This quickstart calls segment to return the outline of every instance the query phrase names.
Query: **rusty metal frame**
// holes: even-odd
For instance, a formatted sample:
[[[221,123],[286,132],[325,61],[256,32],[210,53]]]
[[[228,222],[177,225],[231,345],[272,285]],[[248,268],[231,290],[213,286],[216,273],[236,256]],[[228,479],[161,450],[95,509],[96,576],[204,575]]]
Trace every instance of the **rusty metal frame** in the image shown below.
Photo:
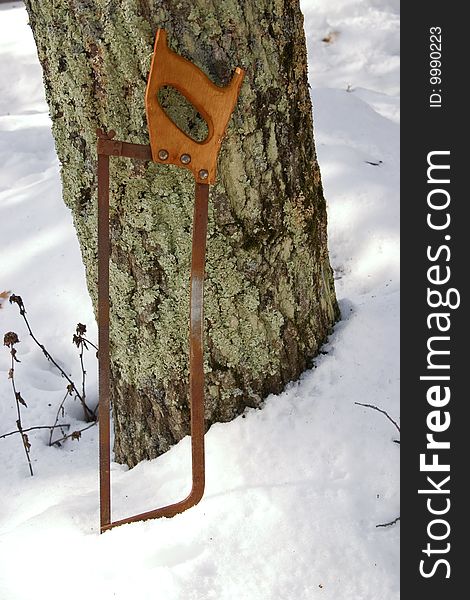
[[[161,517],[171,517],[197,504],[203,496],[205,483],[204,434],[203,306],[204,273],[207,231],[209,185],[215,181],[217,156],[229,120],[235,106],[244,76],[244,70],[237,67],[229,84],[224,87],[217,86],[194,64],[172,51],[168,46],[166,31],[158,29],[145,97],[150,146],[114,140],[115,132],[97,129],[98,179],[98,317],[99,351],[99,430],[100,465],[100,511],[101,533],[121,524]],[[110,322],[109,277],[110,244],[109,233],[109,160],[110,156],[123,157],[166,164],[172,164],[189,169],[195,178],[195,198],[192,239],[192,255],[190,279],[190,387],[192,487],[188,496],[179,502],[116,521],[111,519],[110,436],[110,347],[109,338]],[[185,95],[206,121],[209,133],[205,141],[199,142],[192,139],[168,117],[158,101],[158,90],[167,85],[172,86]]]
[[[110,309],[109,296],[109,267],[110,251],[109,228],[109,156],[126,157],[148,161],[152,159],[150,146],[123,142],[114,139],[114,131],[106,135],[102,130],[98,130],[97,152],[98,156],[98,318],[99,340],[99,437],[100,459],[100,521],[101,533],[118,525],[160,517],[171,517],[197,504],[203,496],[205,483],[204,439],[204,382],[203,359],[203,297],[208,208],[209,185],[196,182],[192,242],[192,256],[190,282],[190,387],[191,421],[192,489],[186,498],[176,503],[116,521],[111,521],[110,435],[110,365],[109,342]]]

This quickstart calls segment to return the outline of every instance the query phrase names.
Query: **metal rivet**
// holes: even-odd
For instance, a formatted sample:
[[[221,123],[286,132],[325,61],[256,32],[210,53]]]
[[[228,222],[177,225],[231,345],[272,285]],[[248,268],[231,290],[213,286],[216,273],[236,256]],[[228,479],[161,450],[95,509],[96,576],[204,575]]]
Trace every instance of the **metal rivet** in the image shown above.
[[[158,156],[160,160],[164,160],[168,159],[169,154],[167,150],[163,149],[160,149],[158,153]]]
[[[181,162],[186,165],[190,163],[191,161],[191,156],[188,154],[182,154],[180,158]]]
[[[208,178],[208,171],[204,169],[201,169],[199,172],[199,177],[204,180]]]

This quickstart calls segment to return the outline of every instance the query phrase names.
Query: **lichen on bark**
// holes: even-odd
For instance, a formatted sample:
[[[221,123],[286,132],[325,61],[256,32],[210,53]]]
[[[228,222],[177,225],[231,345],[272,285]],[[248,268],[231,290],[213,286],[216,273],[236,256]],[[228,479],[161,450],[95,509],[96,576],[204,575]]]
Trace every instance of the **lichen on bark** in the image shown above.
[[[42,68],[62,175],[64,200],[72,211],[86,269],[89,291],[96,307],[97,273],[96,127],[114,129],[121,140],[148,144],[144,96],[155,31],[159,26],[167,29],[171,47],[203,69],[218,86],[227,84],[237,64],[245,68],[247,75],[220,154],[217,184],[211,188],[206,276],[205,321],[206,424],[231,419],[249,406],[259,406],[268,393],[277,392],[309,366],[339,315],[327,250],[326,208],[314,146],[303,21],[297,0],[195,0],[191,3],[143,0],[26,0]],[[189,274],[194,183],[189,173],[174,167],[123,159],[111,159],[111,360],[116,459],[132,466],[140,460],[158,455],[188,432],[188,346]],[[174,118],[191,119],[182,104]],[[189,123],[197,134],[198,123]]]

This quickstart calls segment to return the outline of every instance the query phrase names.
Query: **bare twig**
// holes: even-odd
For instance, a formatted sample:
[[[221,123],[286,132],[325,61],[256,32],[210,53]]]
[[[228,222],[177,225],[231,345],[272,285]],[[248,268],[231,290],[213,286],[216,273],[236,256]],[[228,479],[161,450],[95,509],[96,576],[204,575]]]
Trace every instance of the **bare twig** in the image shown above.
[[[361,406],[373,409],[385,415],[392,423],[400,433],[400,428],[398,424],[394,421],[386,411],[374,405],[355,402],[355,404]],[[400,521],[400,517],[397,517],[392,521],[385,523],[375,525],[378,528],[388,527],[393,525]],[[400,444],[400,440],[393,439],[393,442],[399,444]]]
[[[82,395],[84,402],[86,399],[86,371],[84,365],[83,357],[84,353],[84,349],[88,349],[85,341],[83,336],[86,331],[86,326],[78,322],[76,329],[76,333],[73,337],[73,343],[78,347],[79,351],[79,355],[81,367],[82,377]]]
[[[84,348],[83,344],[81,344],[79,356],[80,357],[80,361],[82,373],[82,396],[85,400],[86,396],[86,392],[85,388],[86,384],[86,371],[84,367],[83,356],[83,352]]]
[[[51,430],[55,428],[70,428],[70,424],[65,424],[61,424],[48,426],[35,426],[23,429],[22,428],[23,433],[28,432],[33,430],[37,430],[46,429]],[[2,439],[12,435],[20,433],[20,431],[19,430],[16,430],[0,435],[0,439]]]
[[[88,345],[92,346],[96,351],[96,356],[98,359],[98,347],[92,342],[85,337],[86,331],[86,324],[78,323],[76,328],[76,332],[73,337],[73,342],[79,349],[79,354],[81,366],[82,374],[82,391],[84,399],[85,397],[85,389],[86,371],[84,367],[84,363],[83,359],[84,353],[84,349],[88,351]],[[96,420],[98,405],[97,404],[93,412]]]
[[[27,327],[29,334],[48,360],[58,369],[61,374],[69,383],[71,385],[76,396],[80,401],[83,408],[86,421],[93,421],[97,419],[94,413],[87,405],[82,395],[80,394],[71,378],[64,371],[47,350],[44,345],[39,342],[33,333],[30,325],[26,316],[26,312],[24,304],[21,297],[13,294],[9,297],[9,302],[18,304],[20,314],[23,318]]]
[[[73,432],[55,441],[54,441],[52,445],[59,445],[63,442],[70,438],[73,439],[79,440],[81,437],[81,433],[89,429],[95,425],[96,425],[96,421],[91,423],[85,427],[81,429],[73,431]]]
[[[64,417],[64,404],[67,398],[67,396],[72,394],[72,389],[69,383],[67,390],[62,401],[59,406],[57,411],[53,429],[51,429],[50,433],[49,442],[49,446],[53,445],[52,444],[52,438],[54,431],[55,427],[59,427],[63,436],[66,435],[60,424],[58,423],[60,416]]]
[[[361,403],[359,402],[355,402],[355,404],[361,406],[373,409],[383,414],[391,421],[398,431],[399,432],[400,432],[400,428],[398,424],[393,420],[387,412],[382,409],[381,409],[374,405]]]
[[[82,337],[82,338],[85,343],[91,345],[98,353],[98,347],[92,342],[86,338],[84,337]]]
[[[376,526],[377,528],[382,527],[387,527],[391,526],[395,524],[399,521],[400,521],[400,517],[397,517],[392,521],[385,523],[381,524],[377,524]]]
[[[76,332],[73,336],[72,340],[79,350],[79,355],[82,374],[82,396],[84,403],[86,400],[86,372],[83,359],[84,355],[84,350],[88,350],[88,344],[97,349],[95,345],[84,337],[86,330],[86,325],[78,323],[76,328]],[[54,430],[50,431],[49,445],[60,445],[60,442],[64,441],[70,437],[77,440],[80,436],[81,432],[87,429],[88,427],[82,430],[73,432],[69,435],[65,433],[65,431],[61,430],[62,436],[59,440],[52,441]],[[69,383],[64,397],[58,408],[56,415],[55,424],[57,424],[60,416],[64,417],[64,405],[68,395],[72,395],[74,389]],[[96,419],[92,419],[94,424]],[[96,410],[92,413],[95,414]]]
[[[22,426],[20,404],[27,407],[27,405],[20,393],[16,388],[14,373],[15,371],[15,362],[20,362],[16,357],[17,350],[14,347],[20,340],[15,332],[7,332],[4,337],[4,344],[10,349],[11,359],[11,366],[9,372],[9,378],[11,381],[13,391],[17,410],[17,419],[16,424],[18,433],[20,433],[30,472],[31,476],[34,475],[30,458],[30,450],[31,444],[29,443],[29,439]]]

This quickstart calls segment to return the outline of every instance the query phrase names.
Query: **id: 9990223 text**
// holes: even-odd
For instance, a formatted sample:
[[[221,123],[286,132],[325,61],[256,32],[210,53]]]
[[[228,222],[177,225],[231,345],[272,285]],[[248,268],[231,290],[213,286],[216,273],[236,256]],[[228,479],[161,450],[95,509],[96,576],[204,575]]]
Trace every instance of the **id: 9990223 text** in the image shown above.
[[[442,56],[442,32],[441,27],[434,26],[429,28],[429,82],[431,86],[431,92],[429,96],[429,106],[432,108],[440,108],[442,105],[442,90],[441,86],[442,80],[442,64],[441,60]]]

